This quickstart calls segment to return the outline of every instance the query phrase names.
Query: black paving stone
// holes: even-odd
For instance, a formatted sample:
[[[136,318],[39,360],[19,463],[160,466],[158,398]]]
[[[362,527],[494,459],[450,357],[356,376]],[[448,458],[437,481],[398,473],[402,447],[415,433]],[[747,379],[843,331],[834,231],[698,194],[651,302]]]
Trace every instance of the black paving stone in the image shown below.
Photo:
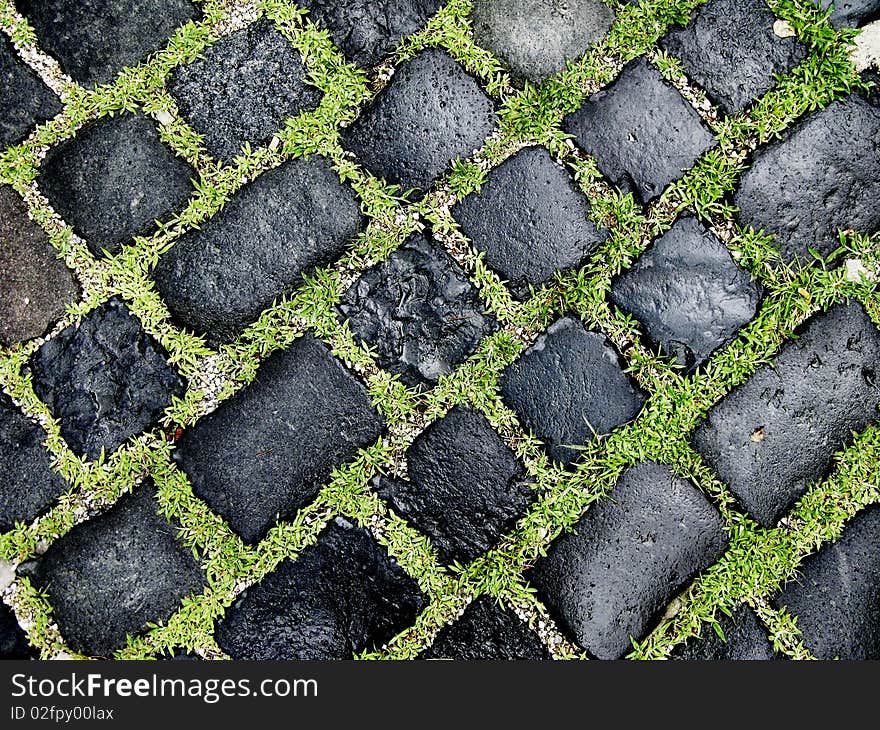
[[[455,261],[435,243],[419,234],[414,234],[386,260],[367,270],[343,296],[340,309],[357,338],[375,350],[381,366],[398,374],[407,385],[433,384],[474,352],[480,340],[497,328],[494,318],[483,313],[484,307],[475,288]]]
[[[472,602],[457,620],[441,629],[433,643],[420,656],[424,659],[479,660],[544,660],[552,658],[536,633],[510,609],[499,605],[496,600],[483,596]]]
[[[785,75],[806,56],[806,49],[795,37],[781,38],[774,33],[773,28],[776,17],[764,0],[713,0],[699,8],[687,27],[674,29],[662,42],[662,48],[683,62],[686,74],[706,90],[711,100],[729,114],[740,111],[775,85],[774,75]]]
[[[765,629],[752,609],[742,605],[732,616],[719,615],[718,623],[724,636],[723,640],[712,626],[703,624],[701,637],[689,640],[673,653],[673,657],[680,660],[697,661],[716,661],[773,660],[777,658]]]
[[[182,396],[185,383],[166,361],[167,354],[158,342],[145,333],[139,321],[130,314],[120,299],[114,299],[85,315],[80,325],[72,325],[41,346],[30,361],[34,390],[59,422],[62,435],[73,451],[94,461],[104,451],[108,456],[130,438],[153,426],[172,403],[173,396]]]
[[[0,660],[16,660],[39,659],[39,652],[29,644],[26,634],[18,624],[15,615],[9,607],[0,602]]]
[[[0,344],[8,346],[40,336],[64,314],[65,306],[80,298],[80,289],[73,275],[58,258],[44,231],[28,217],[27,208],[23,201],[10,186],[0,186]]]
[[[739,329],[754,317],[761,298],[762,289],[749,274],[738,266],[725,246],[695,218],[687,217],[676,222],[633,266],[614,281],[611,290],[611,298],[618,307],[634,315],[645,327],[651,339],[689,372],[706,362],[714,351],[730,341]]]
[[[144,60],[151,53],[164,47],[177,28],[200,14],[195,5],[187,0],[61,0],[16,0],[17,9],[28,19],[35,29],[40,47],[58,60],[63,70],[78,82],[90,84],[111,81],[124,66],[134,65]]]
[[[4,35],[0,39],[0,87],[3,91],[0,101],[0,147],[20,142],[28,135],[37,124],[53,117],[61,111],[62,107],[60,100],[42,81],[17,55],[12,43]]]
[[[286,350],[273,355],[261,365],[255,381],[183,434],[173,457],[189,477],[196,493],[215,509],[247,543],[260,539],[279,516],[284,519],[312,501],[333,469],[355,456],[357,450],[374,442],[383,431],[382,421],[370,402],[366,389],[313,336],[305,335]]]
[[[784,133],[782,140],[756,151],[752,167],[744,174],[734,199],[742,223],[776,236],[775,244],[787,262],[799,257],[812,262],[809,250],[813,249],[826,256],[839,247],[838,231],[849,229],[868,234],[880,229],[880,135],[880,110],[858,95],[853,95],[842,101],[834,102]]]
[[[38,185],[56,211],[87,243],[92,252],[98,256],[103,248],[114,254],[135,235],[147,235],[155,229],[154,221],[182,211],[194,190],[191,181],[196,175],[195,171],[161,142],[154,123],[141,114],[125,113],[119,116],[104,118],[82,129],[75,138],[50,151],[40,169]]]
[[[295,561],[285,560],[258,585],[247,590],[229,609],[217,626],[216,639],[221,648],[236,659],[269,660],[311,660],[350,659],[354,653],[380,646],[411,624],[428,602],[417,583],[393,560],[368,532],[337,518],[320,535],[316,544],[305,549]]]
[[[182,115],[194,129],[205,137],[205,143],[211,154],[221,161],[230,162],[240,153],[245,142],[255,148],[269,142],[273,134],[283,128],[285,119],[316,108],[323,94],[305,81],[305,68],[298,51],[268,20],[262,20],[223,39],[208,49],[201,58],[189,65],[176,68],[168,85]]]
[[[809,482],[822,478],[830,470],[834,453],[851,442],[852,434],[863,430],[880,416],[880,333],[860,304],[837,305],[826,313],[815,316],[800,331],[797,339],[786,344],[771,365],[765,366],[713,407],[706,420],[695,432],[693,443],[749,512],[764,525],[770,526],[804,493]]]
[[[473,78],[444,51],[430,49],[399,65],[390,83],[371,106],[343,134],[343,145],[352,152],[369,171],[404,189],[416,188],[425,189],[458,158],[470,156],[496,128],[497,120],[493,104]]]
[[[834,9],[830,16],[830,20],[834,25],[841,26],[855,27],[874,19],[880,15],[880,0],[820,0],[820,5],[825,11],[834,5]]]
[[[454,407],[446,416],[430,425],[407,450],[409,480],[381,477],[377,480],[378,492],[395,510],[429,537],[436,548],[443,563],[470,561],[489,550],[505,532],[509,531],[535,498],[535,489],[527,483],[523,467],[482,415],[463,407]]]
[[[298,5],[309,10],[308,18],[321,27],[327,28],[334,43],[354,62],[362,66],[373,66],[390,54],[401,40],[423,27],[429,18],[445,4],[442,0],[338,0],[300,0]]]
[[[869,660],[880,659],[880,551],[876,548],[880,542],[880,508],[874,506],[857,515],[845,529],[842,538],[805,560],[797,577],[784,586],[781,594],[773,602],[777,608],[784,608],[796,618],[805,645],[818,659]]]
[[[529,285],[537,286],[552,280],[557,271],[578,266],[606,237],[589,218],[591,208],[589,202],[565,170],[553,160],[543,147],[530,147],[519,152],[492,171],[480,191],[467,197],[455,206],[452,211],[464,233],[479,250],[486,251],[486,262],[507,280],[514,295],[523,300],[529,293]]]
[[[555,323],[518,360],[506,369],[501,378],[501,390],[505,402],[520,415],[526,426],[544,441],[552,458],[559,462],[569,463],[577,459],[580,453],[576,447],[589,443],[598,435],[603,435],[635,417],[641,409],[645,396],[634,382],[623,372],[618,354],[604,336],[586,330],[579,320],[564,317]]]
[[[631,637],[640,640],[649,632],[669,601],[699,573],[718,560],[727,543],[719,513],[695,486],[675,476],[668,467],[647,461],[625,471],[608,498],[595,503],[576,525],[574,533],[567,533],[555,541],[548,552],[527,576],[538,589],[540,597],[578,644],[600,659],[618,659],[631,649]]]
[[[302,277],[318,266],[331,264],[362,227],[359,205],[352,189],[343,184],[323,157],[293,159],[265,173],[234,196],[220,213],[196,230],[186,233],[169,252],[161,257],[154,276],[158,290],[178,322],[206,337],[212,345],[234,339],[277,299],[294,292],[302,282]]]
[[[598,0],[475,0],[473,12],[474,34],[477,44],[490,50],[507,65],[514,77],[539,82],[564,68],[567,61],[576,61],[605,36],[612,26],[615,16],[612,10]]]
[[[682,176],[715,142],[712,135],[698,115],[674,87],[663,80],[657,70],[641,58],[629,63],[611,85],[591,97],[582,107],[565,118],[564,128],[585,151],[596,157],[600,170],[620,189],[633,193],[646,203],[659,196],[668,185]]]

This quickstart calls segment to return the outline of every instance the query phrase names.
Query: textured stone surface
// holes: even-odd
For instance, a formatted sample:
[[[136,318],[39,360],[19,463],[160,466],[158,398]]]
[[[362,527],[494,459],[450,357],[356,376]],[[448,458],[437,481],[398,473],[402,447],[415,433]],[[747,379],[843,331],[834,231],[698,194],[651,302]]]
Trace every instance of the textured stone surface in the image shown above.
[[[269,142],[273,134],[283,128],[285,119],[316,108],[322,95],[318,89],[306,83],[304,66],[298,51],[273,25],[271,21],[264,19],[232,34],[211,47],[195,63],[175,69],[170,78],[169,88],[183,117],[204,137],[208,150],[221,161],[230,162],[240,153],[245,142],[256,148]]]
[[[171,250],[161,257],[154,276],[158,290],[178,322],[206,337],[212,345],[234,339],[276,300],[295,291],[304,276],[317,266],[329,264],[339,256],[348,242],[361,229],[361,218],[355,193],[342,182],[323,157],[293,159],[265,173],[237,193],[219,214],[197,229],[184,234]]]
[[[60,423],[62,435],[72,450],[93,461],[104,451],[108,456],[127,440],[154,425],[172,401],[172,397],[183,395],[184,383],[166,361],[167,354],[158,342],[144,332],[140,322],[130,314],[120,299],[114,299],[85,315],[79,326],[72,325],[41,346],[30,361],[34,390]]]
[[[427,189],[455,158],[466,157],[482,146],[484,140],[496,127],[497,121],[493,104],[474,79],[444,51],[433,49],[422,52],[398,67],[389,85],[374,102],[343,134],[343,146],[350,150],[369,171],[404,189],[415,188]]]
[[[564,68],[567,61],[576,61],[605,36],[610,29],[615,17],[611,9],[597,0],[475,0],[473,13],[474,33],[477,44],[490,50],[507,65],[514,77],[527,79],[537,83]]]
[[[668,467],[648,462],[626,470],[608,497],[594,504],[576,525],[574,533],[566,533],[552,544],[547,557],[540,559],[528,576],[552,613],[578,644],[600,659],[620,659],[631,647],[631,638],[641,639],[649,632],[668,602],[698,574],[718,559],[727,544],[720,515],[699,490],[688,482],[675,476]]]
[[[452,212],[465,234],[479,250],[486,251],[486,262],[506,279],[515,296],[525,298],[529,293],[529,285],[537,286],[551,280],[557,271],[578,266],[606,237],[589,218],[591,209],[588,201],[565,170],[554,162],[547,150],[541,147],[529,147],[517,153],[492,171],[480,191],[465,198],[453,208]]]
[[[140,63],[151,53],[164,47],[176,28],[200,14],[196,6],[187,0],[16,0],[16,7],[28,19],[35,29],[40,47],[58,60],[63,70],[77,81],[84,83],[104,83],[112,80],[123,67]]]
[[[27,418],[4,396],[0,394],[0,533],[12,529],[16,521],[29,523],[48,508],[67,488],[66,482],[51,469],[51,458],[42,445],[46,438],[46,433],[39,425]]]
[[[459,406],[427,428],[407,450],[408,481],[380,476],[377,481],[379,493],[395,510],[430,538],[443,563],[470,561],[489,550],[505,532],[509,531],[535,497],[535,491],[526,481],[523,467],[481,414]]]
[[[132,494],[124,496],[108,512],[76,527],[53,543],[43,557],[20,568],[39,589],[47,592],[63,637],[73,650],[95,656],[106,656],[125,645],[126,635],[139,633],[147,629],[147,624],[164,621],[179,607],[182,597],[202,591],[206,583],[204,574],[190,551],[178,539],[178,528],[159,514],[153,485],[149,483],[137,486]]]
[[[761,288],[748,273],[738,266],[725,246],[695,218],[687,217],[680,220],[611,285],[611,298],[618,307],[632,314],[642,323],[652,340],[686,370],[691,371],[706,361],[714,351],[732,339],[740,328],[754,317],[761,298]]]
[[[838,229],[850,229],[869,234],[880,228],[880,140],[880,110],[858,95],[853,95],[815,113],[783,134],[783,139],[755,152],[752,166],[744,175],[734,198],[742,224],[776,235],[775,245],[788,262],[797,257],[811,261],[809,250],[814,249],[824,256],[839,248]]]
[[[692,107],[684,100],[676,89],[664,81],[657,70],[641,58],[629,63],[614,82],[588,99],[582,107],[565,118],[563,127],[585,151],[596,157],[600,170],[617,186],[627,192],[631,192],[646,203],[659,196],[668,185],[682,176],[714,143],[714,138]]]
[[[60,112],[62,107],[59,99],[42,81],[17,55],[12,44],[4,34],[0,39],[0,87],[3,91],[0,101],[0,148],[22,141],[38,123],[48,120]]]
[[[830,16],[831,22],[836,25],[854,27],[880,16],[880,0],[819,0],[820,6],[827,11],[834,4],[834,9]]]
[[[722,639],[712,626],[704,624],[700,638],[690,639],[673,653],[674,658],[692,661],[730,661],[753,660],[774,660],[776,656],[765,629],[752,609],[747,606],[741,606],[732,616],[718,615],[718,623],[723,635]]]
[[[580,453],[576,448],[634,418],[641,408],[645,397],[636,384],[623,372],[619,356],[604,336],[586,330],[579,320],[564,317],[555,323],[518,360],[506,369],[501,378],[501,390],[505,402],[520,415],[526,426],[545,442],[553,459],[565,463],[574,461]]]
[[[693,443],[746,508],[762,525],[772,525],[806,489],[809,482],[822,478],[831,466],[834,453],[851,441],[852,433],[861,431],[880,416],[880,333],[860,304],[838,305],[824,314],[815,315],[800,331],[797,339],[785,344],[771,365],[766,365],[712,408],[706,421],[695,432]]]
[[[370,402],[366,389],[313,337],[306,334],[286,350],[274,354],[261,365],[254,382],[227,401],[182,436],[173,457],[190,478],[195,491],[248,543],[261,538],[279,515],[285,519],[313,500],[332,470],[354,456],[358,449],[376,441],[384,425]]]
[[[125,113],[119,116],[106,117],[85,127],[71,140],[51,150],[42,165],[37,183],[56,211],[85,240],[93,253],[100,254],[103,248],[114,254],[135,235],[147,235],[154,230],[154,221],[182,211],[193,191],[190,180],[196,177],[195,171],[161,142],[153,122],[141,114]]]
[[[10,186],[0,186],[0,344],[8,346],[40,336],[58,319],[64,314],[65,306],[79,298],[80,290],[74,276],[58,258],[45,233],[38,225],[29,219],[25,203]]]
[[[419,234],[414,234],[386,260],[368,269],[343,296],[340,309],[357,338],[376,351],[380,365],[398,374],[407,385],[433,384],[473,353],[482,337],[496,330],[495,318],[483,313],[485,308],[475,288],[458,265],[439,245]]]
[[[0,602],[0,660],[16,660],[35,659],[39,658],[39,652],[29,644],[27,637],[18,624],[15,615],[9,607]]]
[[[773,602],[777,608],[784,608],[795,617],[805,645],[819,659],[872,660],[880,659],[880,551],[876,548],[880,542],[880,508],[873,506],[857,515],[845,529],[841,538],[805,560],[797,577],[784,586],[781,594]]]
[[[483,596],[471,603],[457,620],[441,629],[434,641],[420,656],[424,659],[485,660],[538,660],[551,658],[549,652],[535,632],[509,608],[499,605],[495,599]]]
[[[390,54],[401,40],[422,28],[430,17],[444,5],[442,0],[301,0],[298,5],[309,10],[308,18],[321,27],[327,28],[333,41],[349,59],[362,66],[373,66]]]
[[[307,548],[293,561],[287,559],[257,585],[247,590],[229,609],[217,626],[216,639],[221,647],[235,659],[269,660],[296,659],[307,660],[350,659],[355,652],[380,646],[413,623],[417,615],[428,603],[415,581],[393,560],[368,532],[337,518],[320,535],[316,544]]]

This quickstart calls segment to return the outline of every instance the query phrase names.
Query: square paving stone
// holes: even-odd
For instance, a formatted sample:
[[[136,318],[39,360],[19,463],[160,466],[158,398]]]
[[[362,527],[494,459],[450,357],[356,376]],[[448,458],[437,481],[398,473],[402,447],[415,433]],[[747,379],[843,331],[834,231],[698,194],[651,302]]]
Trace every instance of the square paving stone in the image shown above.
[[[383,422],[370,401],[367,390],[310,334],[299,338],[289,349],[274,354],[261,365],[254,381],[182,435],[173,457],[192,482],[195,493],[224,518],[245,541],[252,543],[260,539],[279,517],[287,518],[312,501],[332,470],[354,457],[359,449],[372,444],[382,434]]]
[[[304,549],[297,559],[285,560],[258,584],[242,594],[218,624],[215,636],[220,647],[235,659],[266,660],[313,660],[350,659],[355,652],[379,647],[412,624],[428,602],[418,585],[376,541],[368,531],[337,518],[322,533],[315,544]]]
[[[762,288],[748,273],[737,265],[727,248],[694,217],[686,217],[681,219],[611,285],[611,298],[618,307],[632,314],[643,324],[654,343],[689,373],[708,360],[711,354],[732,339],[740,328],[752,320],[760,303]]]
[[[797,334],[797,339],[785,344],[771,365],[764,366],[711,409],[705,422],[697,428],[692,442],[744,506],[762,525],[771,526],[805,492],[809,483],[824,477],[831,468],[834,454],[851,442],[853,433],[860,432],[880,417],[880,332],[859,303],[834,306],[829,312],[814,316]]]
[[[0,660],[15,660],[38,659],[40,654],[35,648],[31,646],[25,633],[20,627],[12,610],[0,601]]]
[[[4,89],[0,103],[0,147],[20,142],[30,133],[37,124],[52,118],[61,111],[62,105],[59,99],[43,82],[38,75],[19,58],[12,43],[5,36],[0,36],[0,88]]]
[[[328,265],[337,259],[347,244],[363,227],[357,198],[350,187],[343,184],[324,157],[293,159],[263,174],[236,194],[219,213],[200,227],[184,234],[169,252],[162,256],[154,273],[156,286],[178,323],[206,336],[212,346],[235,339],[276,300],[293,293],[302,284],[302,277],[319,266]]]
[[[65,481],[52,470],[50,453],[42,446],[47,436],[45,431],[36,423],[26,417],[4,396],[0,394],[0,532],[11,530],[17,522],[29,523],[46,510],[68,487]]]
[[[528,428],[544,441],[552,458],[561,463],[572,463],[580,454],[579,447],[635,418],[644,403],[645,395],[628,375],[624,373],[618,354],[604,336],[587,330],[579,320],[566,317],[557,321],[515,362],[504,371],[501,378],[501,389],[504,400],[520,417]]]
[[[675,29],[666,36],[661,45],[663,49],[681,61],[688,76],[704,88],[712,101],[728,113],[739,112],[775,85],[775,75],[785,75],[806,56],[806,48],[795,37],[781,38],[775,34],[773,28],[776,18],[764,0],[713,0],[700,7],[687,27]]]
[[[600,659],[619,659],[632,648],[632,639],[642,640],[653,627],[669,601],[702,571],[718,560],[728,543],[720,515],[701,492],[690,483],[674,475],[668,467],[648,461],[626,470],[608,497],[594,504],[576,525],[575,531],[559,537],[529,574],[529,580],[539,589],[539,596],[578,645]]]
[[[373,66],[390,54],[402,39],[421,29],[430,17],[445,4],[442,0],[299,0],[298,5],[309,10],[308,18],[321,27],[327,28],[335,45],[341,49],[349,59],[362,66]]]
[[[711,625],[702,625],[702,636],[688,640],[673,652],[673,658],[681,660],[696,661],[754,661],[773,660],[777,658],[766,630],[752,609],[743,605],[730,616],[720,614],[717,620],[723,636],[723,639]]]
[[[527,481],[524,470],[514,454],[504,443],[484,416],[459,405],[426,429],[407,450],[408,480],[379,477],[377,483],[379,494],[401,515],[430,538],[444,564],[470,561],[492,548],[503,534],[511,529],[536,497],[535,489]]]
[[[558,270],[578,267],[606,237],[589,218],[591,209],[589,202],[563,167],[555,162],[543,147],[529,147],[517,153],[491,172],[481,190],[465,198],[452,208],[452,212],[465,234],[479,250],[486,251],[486,262],[507,280],[514,296],[522,300],[529,295],[530,287],[550,282]]]
[[[201,592],[206,584],[205,576],[191,552],[179,539],[178,527],[159,514],[155,487],[147,482],[124,496],[107,512],[75,527],[53,543],[43,557],[22,566],[18,571],[29,577],[40,591],[48,591],[48,598],[64,639],[75,651],[94,656],[107,656],[125,645],[127,635],[136,635],[146,630],[149,624],[165,621],[178,609],[184,597]]]
[[[478,660],[550,660],[551,655],[536,633],[511,610],[501,605],[494,599],[482,596],[471,603],[457,620],[441,629],[431,646],[420,654],[421,659]]]
[[[72,325],[42,345],[30,360],[34,391],[60,423],[61,434],[73,451],[91,460],[97,459],[103,452],[108,456],[126,441],[155,425],[176,396],[183,396],[185,382],[167,362],[167,354],[158,342],[145,332],[137,318],[130,314],[121,299],[115,298],[87,314],[79,325]]]
[[[390,82],[373,103],[342,135],[343,143],[371,173],[405,189],[416,188],[427,189],[436,178],[448,168],[454,159],[470,156],[497,127],[497,119],[493,103],[474,79],[445,51],[429,49],[400,64]]]
[[[190,0],[16,0],[16,6],[35,29],[40,47],[58,60],[63,70],[76,81],[88,84],[109,82],[126,66],[134,65],[146,59],[149,54],[164,47],[177,28],[201,14]]]
[[[811,261],[810,248],[826,256],[839,247],[839,230],[851,229],[869,235],[880,228],[880,140],[880,109],[855,93],[842,101],[835,102],[785,132],[781,140],[754,153],[753,165],[743,176],[734,198],[741,223],[776,236],[775,245],[787,262],[798,258]]]
[[[820,0],[819,4],[824,10],[828,10],[833,4],[834,8],[830,15],[830,20],[834,25],[856,27],[880,15],[880,0]]]
[[[472,13],[475,40],[477,44],[491,51],[506,64],[514,77],[538,83],[564,68],[567,61],[576,61],[605,36],[612,26],[615,16],[612,10],[598,0],[476,0]]]
[[[65,306],[80,298],[80,289],[72,273],[58,257],[45,232],[29,218],[26,204],[10,186],[0,186],[0,345],[8,346],[40,336],[65,313]]]
[[[386,260],[368,269],[345,293],[339,308],[357,338],[376,351],[380,366],[400,375],[406,385],[433,384],[472,354],[483,337],[497,330],[496,320],[483,312],[485,308],[475,288],[455,261],[438,245],[421,234],[414,234]]]
[[[675,88],[662,79],[661,74],[642,57],[629,63],[611,85],[595,94],[578,110],[568,115],[564,121],[564,128],[584,150],[596,158],[601,172],[623,191],[632,193],[645,204],[659,196],[669,184],[681,177],[699,158],[715,144],[714,138],[697,113]]]
[[[298,51],[274,26],[270,20],[264,19],[223,39],[205,51],[202,57],[190,65],[179,67],[172,72],[169,87],[182,116],[204,137],[207,148],[216,158],[229,163],[240,153],[245,142],[255,147],[268,143],[274,133],[282,129],[286,119],[317,108],[323,93],[305,81],[306,70]]]
[[[147,235],[155,229],[155,221],[182,211],[194,189],[190,181],[197,175],[194,170],[162,143],[153,122],[142,114],[124,113],[115,117],[106,117],[85,127],[73,139],[50,151],[40,169],[38,185],[56,211],[86,242],[93,253],[99,255],[103,249],[116,254],[134,235]]]

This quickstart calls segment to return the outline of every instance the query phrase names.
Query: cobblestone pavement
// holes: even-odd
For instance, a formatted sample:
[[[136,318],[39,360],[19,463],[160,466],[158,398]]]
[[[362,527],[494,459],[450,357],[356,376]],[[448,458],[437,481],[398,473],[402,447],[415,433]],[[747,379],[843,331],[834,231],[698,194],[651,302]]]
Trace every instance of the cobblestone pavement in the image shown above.
[[[0,655],[7,657],[225,658],[880,658],[880,102],[876,72],[879,2],[788,0],[378,0],[137,0],[0,0]]]

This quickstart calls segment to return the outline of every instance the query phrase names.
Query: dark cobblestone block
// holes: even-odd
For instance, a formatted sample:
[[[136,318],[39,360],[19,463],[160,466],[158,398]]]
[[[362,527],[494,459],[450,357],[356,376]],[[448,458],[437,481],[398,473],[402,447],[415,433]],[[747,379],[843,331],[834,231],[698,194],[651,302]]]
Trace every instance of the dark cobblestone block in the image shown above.
[[[354,153],[369,171],[404,189],[415,188],[427,189],[436,178],[447,169],[454,159],[468,156],[482,145],[486,137],[493,132],[497,124],[494,105],[478,85],[445,51],[430,49],[399,65],[389,85],[343,135],[343,145]]]
[[[559,462],[570,463],[579,457],[578,447],[634,418],[642,407],[645,397],[636,384],[623,372],[619,356],[604,336],[586,330],[579,320],[564,317],[555,323],[518,360],[506,369],[501,378],[501,389],[504,400],[523,420],[526,426],[545,442],[552,458]]]
[[[0,344],[8,346],[43,335],[51,324],[64,314],[65,306],[79,298],[80,290],[74,276],[58,258],[44,231],[28,217],[27,208],[23,201],[11,187],[0,185]]]
[[[0,660],[16,660],[39,659],[39,652],[29,644],[26,634],[20,627],[12,610],[0,601]]]
[[[61,111],[62,106],[58,98],[42,81],[17,55],[12,43],[4,35],[0,39],[0,88],[4,89],[0,103],[0,147],[20,142],[29,134],[36,125],[53,117]]]
[[[483,313],[484,307],[475,288],[455,261],[441,248],[421,235],[414,234],[386,260],[367,270],[351,287],[343,297],[340,309],[357,338],[376,350],[380,365],[399,375],[407,385],[433,384],[472,354],[480,340],[497,328],[494,318]]]
[[[179,67],[172,73],[169,88],[183,117],[205,138],[205,144],[212,155],[224,162],[231,162],[240,153],[245,142],[255,147],[268,143],[274,133],[282,129],[285,119],[316,108],[323,93],[305,82],[306,70],[298,51],[268,20],[262,20],[225,38],[207,50],[202,57],[190,65]]]
[[[481,660],[536,660],[551,659],[549,652],[535,632],[511,610],[498,604],[497,600],[484,596],[473,601],[458,620],[440,630],[432,645],[420,654],[423,659]]]
[[[564,68],[567,61],[576,61],[605,36],[612,26],[615,16],[612,10],[597,0],[476,0],[473,11],[474,34],[477,44],[490,50],[507,65],[514,77],[539,82]]]
[[[337,518],[323,532],[315,545],[306,548],[295,561],[285,560],[258,585],[247,590],[228,610],[216,631],[217,642],[232,658],[258,660],[313,660],[350,659],[354,653],[380,646],[413,623],[428,601],[417,584],[380,546],[368,531]]]
[[[565,170],[554,161],[543,147],[530,147],[519,152],[492,171],[480,192],[470,195],[455,206],[452,211],[463,231],[478,249],[485,251],[487,263],[507,280],[514,295],[521,299],[528,297],[530,285],[537,286],[551,281],[557,271],[578,266],[606,237],[589,218],[591,209],[588,201]]]
[[[779,38],[772,29],[777,18],[763,0],[712,0],[698,9],[687,27],[673,30],[662,43],[662,48],[682,61],[687,75],[707,91],[711,100],[728,113],[740,112],[755,99],[770,90],[775,84],[774,75],[785,75],[806,56],[806,49],[795,37]]]
[[[130,438],[153,426],[172,403],[173,396],[181,396],[185,388],[182,380],[166,361],[167,353],[152,337],[145,333],[139,321],[130,314],[120,299],[114,299],[86,315],[79,326],[72,325],[47,342],[35,353],[30,362],[35,392],[60,423],[61,433],[72,450],[94,461],[103,451],[108,455]]]
[[[123,67],[137,64],[153,52],[162,48],[177,28],[200,14],[195,5],[187,0],[44,0],[16,0],[16,6],[34,27],[40,47],[58,60],[63,70],[78,82],[89,84],[111,82]]]
[[[811,481],[822,478],[832,465],[833,454],[851,441],[852,434],[864,429],[880,415],[880,385],[877,375],[880,370],[880,333],[859,303],[839,305],[811,319],[801,330],[797,339],[785,345],[771,365],[765,366],[711,409],[707,420],[697,430],[692,441],[747,510],[764,525],[771,526],[802,495]]]
[[[735,197],[741,223],[777,236],[775,244],[787,262],[799,257],[810,261],[809,249],[814,249],[826,256],[839,247],[839,229],[850,229],[869,234],[880,228],[880,132],[880,110],[856,94],[812,115],[786,132],[781,141],[760,149],[754,154],[754,164],[744,175]]]
[[[834,9],[830,16],[831,22],[838,26],[856,27],[880,15],[880,0],[819,0],[820,8],[827,10],[834,4]]]
[[[840,540],[806,559],[798,576],[784,586],[782,593],[773,602],[776,607],[785,609],[796,618],[805,645],[818,659],[880,660],[880,551],[876,548],[880,542],[880,508],[874,506],[857,515],[846,528]]]
[[[353,62],[362,66],[373,66],[390,54],[401,40],[422,28],[430,17],[444,5],[443,0],[309,0],[300,0],[298,5],[309,10],[308,18],[328,30],[333,41]]]
[[[687,217],[678,221],[641,256],[633,267],[622,274],[612,285],[611,298],[618,307],[633,314],[645,327],[651,339],[688,371],[692,371],[709,359],[713,352],[731,340],[738,330],[755,316],[761,297],[762,289],[749,274],[738,266],[725,246],[695,218]]]
[[[284,519],[312,501],[333,469],[355,456],[357,450],[374,442],[382,432],[383,423],[371,403],[365,388],[313,337],[306,334],[285,351],[274,354],[261,365],[255,381],[183,434],[173,457],[190,478],[196,493],[229,522],[230,526],[248,543],[259,540],[280,515]]]
[[[197,229],[184,234],[171,250],[161,257],[154,275],[157,287],[175,318],[183,325],[206,337],[212,345],[234,339],[277,299],[293,293],[302,281],[302,276],[317,267],[331,263],[341,254],[347,242],[360,231],[362,223],[358,202],[351,188],[343,184],[324,158],[293,159],[259,177],[234,196],[219,214]]]
[[[114,254],[135,235],[148,235],[154,228],[154,221],[183,210],[193,190],[191,180],[197,173],[162,143],[152,122],[141,114],[124,113],[120,116],[104,118],[82,129],[75,138],[50,151],[41,167],[38,184],[54,208],[87,243],[92,252],[98,256],[103,248]]]
[[[590,98],[582,107],[565,118],[564,127],[585,151],[596,157],[600,170],[618,187],[637,196],[646,203],[659,196],[668,185],[679,178],[707,151],[714,145],[715,140],[698,115],[674,87],[664,81],[657,70],[641,58],[628,64],[615,82]]]
[[[201,591],[206,584],[205,576],[191,552],[179,540],[177,527],[159,514],[153,484],[143,484],[124,497],[105,514],[79,525],[53,543],[43,557],[19,568],[41,590],[47,591],[53,614],[68,645],[76,651],[94,656],[106,656],[125,645],[127,635],[145,631],[148,624],[167,620],[178,607],[184,597]]]
[[[535,498],[535,489],[526,482],[523,467],[482,415],[462,407],[457,407],[425,430],[407,450],[409,481],[381,477],[377,480],[378,492],[397,512],[431,538],[443,563],[470,561],[489,550],[505,532],[509,531]]]
[[[668,602],[700,572],[715,562],[726,547],[727,540],[720,515],[701,492],[688,482],[675,476],[668,467],[649,462],[627,469],[607,498],[595,503],[578,523],[574,532],[561,536],[529,574],[529,579],[539,590],[540,597],[578,644],[600,659],[620,659],[631,647],[631,637],[640,640],[648,633]]]
[[[732,616],[719,615],[718,623],[725,638],[720,637],[712,626],[703,625],[701,637],[689,640],[672,654],[675,659],[692,661],[731,661],[754,660],[772,660],[777,658],[765,629],[752,609],[742,605]]]

